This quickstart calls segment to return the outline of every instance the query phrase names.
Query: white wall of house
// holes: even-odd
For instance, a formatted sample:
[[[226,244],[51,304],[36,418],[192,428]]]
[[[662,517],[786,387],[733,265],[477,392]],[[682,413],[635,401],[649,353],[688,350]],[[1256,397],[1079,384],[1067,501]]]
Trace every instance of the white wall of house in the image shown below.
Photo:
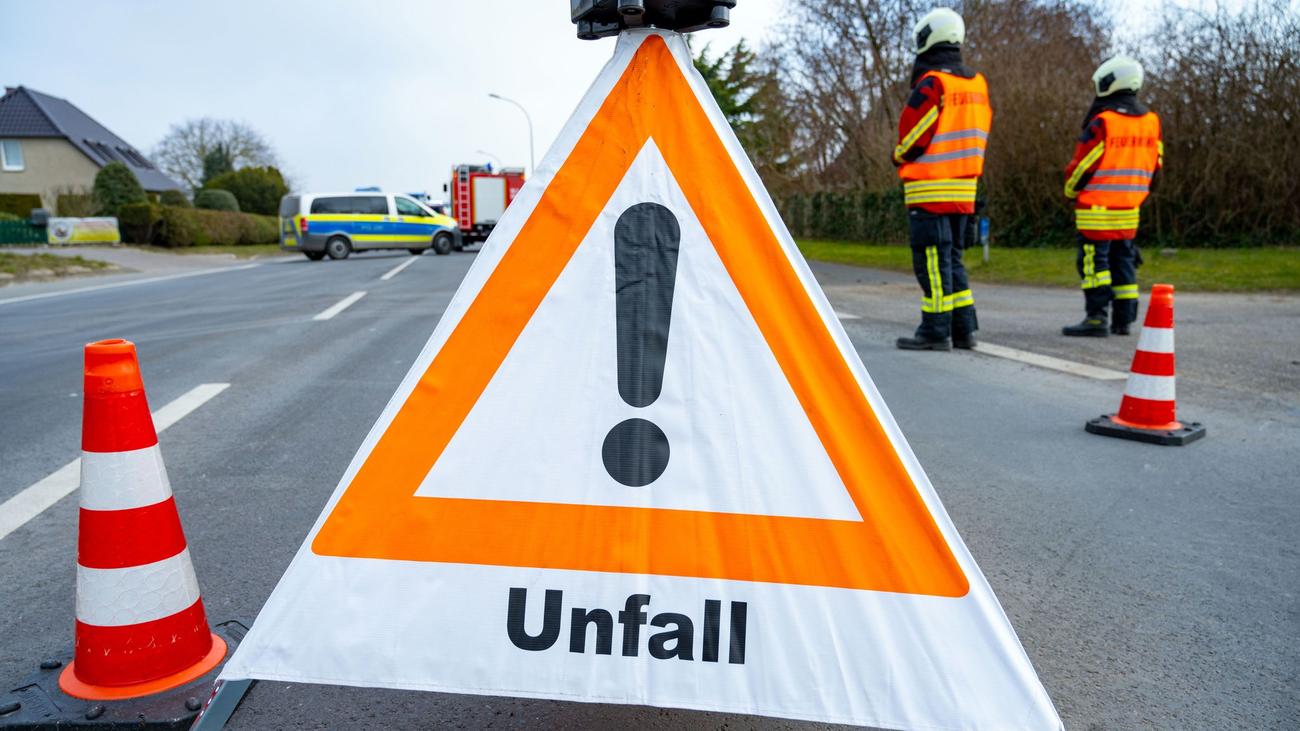
[[[74,189],[83,189],[89,191],[100,168],[76,147],[65,139],[27,138],[16,139],[6,138],[21,143],[24,169],[16,171],[0,168],[0,193],[34,193],[42,196],[43,205],[47,208],[54,209],[58,192]]]

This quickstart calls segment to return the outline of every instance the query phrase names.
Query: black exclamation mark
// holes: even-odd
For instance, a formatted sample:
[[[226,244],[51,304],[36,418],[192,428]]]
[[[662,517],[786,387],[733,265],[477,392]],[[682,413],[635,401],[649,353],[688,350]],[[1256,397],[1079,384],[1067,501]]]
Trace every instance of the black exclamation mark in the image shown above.
[[[654,203],[639,203],[628,208],[615,224],[615,262],[618,385],[620,396],[629,405],[638,408],[649,406],[659,397],[662,387],[674,289],[680,234],[678,220],[668,208]],[[657,425],[645,419],[630,418],[614,426],[605,439],[602,450],[603,463],[611,477],[624,485],[638,487],[650,484],[663,474],[669,461],[669,445],[666,435]]]

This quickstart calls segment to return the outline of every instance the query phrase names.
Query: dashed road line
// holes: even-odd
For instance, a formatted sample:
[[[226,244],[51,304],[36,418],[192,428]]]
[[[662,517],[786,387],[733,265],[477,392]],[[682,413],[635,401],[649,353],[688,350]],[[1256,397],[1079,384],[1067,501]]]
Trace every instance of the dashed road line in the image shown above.
[[[214,273],[245,270],[260,266],[260,262],[241,266],[212,268],[170,275],[159,276],[78,288],[0,299],[0,305],[10,304],[74,294],[126,287],[135,285],[180,279]]]
[[[848,313],[845,313],[838,310],[834,310],[834,313],[838,319],[842,320],[857,320],[862,319],[860,316]]]
[[[80,484],[81,459],[77,458],[69,463],[0,504],[0,540],[27,523],[76,489]],[[155,431],[161,433],[229,387],[230,383],[206,383],[197,386],[153,413]]]
[[[1074,375],[1100,380],[1125,380],[1128,374],[1114,370],[1066,360],[981,341],[976,346],[975,351],[983,354],[1003,358]]]
[[[380,277],[380,281],[386,281],[392,278],[405,269],[413,264],[418,258],[413,256],[412,257],[388,271]]]
[[[314,316],[312,320],[319,321],[325,321],[333,318],[355,303],[367,294],[364,290],[353,293],[330,307]]]

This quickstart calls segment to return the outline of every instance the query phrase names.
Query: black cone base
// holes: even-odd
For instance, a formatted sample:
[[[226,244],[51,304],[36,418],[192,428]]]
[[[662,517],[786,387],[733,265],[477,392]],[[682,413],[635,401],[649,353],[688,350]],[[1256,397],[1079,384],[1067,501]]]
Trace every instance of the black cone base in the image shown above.
[[[1182,446],[1206,436],[1206,427],[1198,422],[1185,422],[1180,430],[1155,430],[1134,428],[1114,422],[1111,415],[1105,415],[1089,420],[1085,425],[1085,429],[1090,433],[1167,446]]]
[[[0,731],[27,730],[103,728],[160,731],[165,729],[188,730],[212,692],[214,681],[224,662],[204,675],[184,685],[152,695],[126,700],[86,700],[67,695],[59,687],[58,678],[65,662],[58,660],[42,662],[38,672],[7,692],[0,693]],[[238,621],[228,621],[213,627],[213,631],[227,642],[227,658],[232,654],[248,630]]]

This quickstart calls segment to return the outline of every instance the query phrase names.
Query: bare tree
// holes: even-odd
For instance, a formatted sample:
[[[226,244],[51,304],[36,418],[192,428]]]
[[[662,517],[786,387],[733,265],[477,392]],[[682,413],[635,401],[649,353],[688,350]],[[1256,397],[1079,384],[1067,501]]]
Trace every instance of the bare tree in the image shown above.
[[[1264,0],[1241,5],[1221,5],[1208,12],[1166,4],[1161,22],[1143,54],[1148,78],[1147,100],[1162,117],[1166,166],[1148,217],[1162,238],[1197,245],[1297,243],[1300,238],[1300,63],[1300,13],[1294,0]]]
[[[236,169],[251,166],[274,166],[278,163],[276,153],[263,135],[244,122],[203,117],[174,125],[153,151],[152,158],[165,171],[193,190],[202,186],[205,158],[220,147]]]
[[[1107,19],[1081,0],[970,0],[959,5],[968,27],[963,60],[987,76],[995,114],[985,174],[991,214],[1001,222],[999,229],[1025,244],[1069,226],[1068,212],[1061,199],[1061,175],[1091,96],[1089,78],[1109,40]],[[780,56],[784,89],[798,110],[797,156],[804,161],[799,182],[793,188],[802,194],[856,191],[867,196],[839,197],[834,204],[852,209],[834,214],[863,224],[881,219],[871,206],[894,205],[889,194],[900,186],[891,159],[898,116],[909,92],[913,55],[909,41],[914,23],[932,5],[908,0],[790,0],[792,20],[785,35],[770,51]]]

